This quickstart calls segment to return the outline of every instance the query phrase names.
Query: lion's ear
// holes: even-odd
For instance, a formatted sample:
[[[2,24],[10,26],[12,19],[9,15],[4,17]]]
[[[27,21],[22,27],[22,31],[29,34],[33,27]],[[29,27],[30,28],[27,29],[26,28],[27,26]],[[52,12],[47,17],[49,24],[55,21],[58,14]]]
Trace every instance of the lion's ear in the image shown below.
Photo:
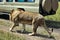
[[[10,12],[10,14],[13,13],[14,9],[13,8]]]

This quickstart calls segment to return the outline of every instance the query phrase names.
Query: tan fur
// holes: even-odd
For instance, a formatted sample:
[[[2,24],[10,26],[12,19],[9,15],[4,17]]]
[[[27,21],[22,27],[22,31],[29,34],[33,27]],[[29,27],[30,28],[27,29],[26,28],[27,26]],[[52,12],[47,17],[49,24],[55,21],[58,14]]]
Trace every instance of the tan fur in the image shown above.
[[[37,31],[38,26],[43,26],[49,34],[50,35],[52,34],[50,33],[48,28],[45,23],[44,17],[41,15],[37,13],[33,13],[24,11],[17,8],[17,9],[11,12],[10,15],[10,20],[14,22],[14,24],[10,30],[12,30],[14,27],[19,25],[19,23],[25,24],[29,24],[33,26],[33,33],[31,35],[37,34],[36,33],[36,29]]]

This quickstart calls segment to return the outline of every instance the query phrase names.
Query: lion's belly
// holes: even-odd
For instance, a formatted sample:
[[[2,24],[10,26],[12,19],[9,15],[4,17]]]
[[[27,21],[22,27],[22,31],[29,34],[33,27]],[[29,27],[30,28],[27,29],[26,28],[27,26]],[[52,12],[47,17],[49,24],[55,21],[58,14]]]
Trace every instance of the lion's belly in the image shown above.
[[[30,20],[20,20],[20,23],[24,24],[28,24],[31,25],[32,23],[32,21]]]
[[[33,17],[28,15],[20,15],[19,18],[20,23],[27,24],[32,24]]]

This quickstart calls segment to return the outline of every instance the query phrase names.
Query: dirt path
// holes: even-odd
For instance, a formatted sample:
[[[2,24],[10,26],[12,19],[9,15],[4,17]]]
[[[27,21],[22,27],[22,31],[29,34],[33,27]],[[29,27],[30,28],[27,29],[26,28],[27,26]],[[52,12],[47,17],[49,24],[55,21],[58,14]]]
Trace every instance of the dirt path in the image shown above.
[[[1,24],[0,22],[1,26],[0,24],[0,30],[2,30],[12,33],[16,34],[14,35],[22,36],[27,40],[60,40],[60,29],[54,29],[54,33],[53,31],[54,38],[50,38],[46,35],[41,35],[39,34],[35,36],[30,36],[25,33],[12,32],[9,31],[9,28],[11,27],[7,27],[11,25],[7,25],[9,23],[9,21],[7,20],[0,19]],[[4,23],[4,24],[3,25],[3,23]],[[15,31],[16,31],[16,30],[15,29]],[[6,23],[7,23],[7,24],[6,24]]]

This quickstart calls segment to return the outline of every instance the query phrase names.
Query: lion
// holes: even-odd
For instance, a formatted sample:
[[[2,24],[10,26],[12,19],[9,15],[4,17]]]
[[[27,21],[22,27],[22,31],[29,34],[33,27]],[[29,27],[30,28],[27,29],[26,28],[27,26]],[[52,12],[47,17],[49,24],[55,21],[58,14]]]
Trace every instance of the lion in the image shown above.
[[[19,23],[22,23],[23,24],[23,28],[24,30],[22,31],[25,31],[25,24],[32,25],[33,29],[33,32],[30,34],[28,35],[36,35],[37,34],[36,30],[37,31],[38,26],[42,26],[48,33],[51,37],[51,35],[52,31],[46,26],[45,20],[43,16],[41,14],[37,13],[28,12],[21,8],[16,8],[18,9],[14,9],[11,11],[9,17],[10,15],[10,20],[14,23],[10,29],[10,31],[12,31],[14,27],[19,26]]]

